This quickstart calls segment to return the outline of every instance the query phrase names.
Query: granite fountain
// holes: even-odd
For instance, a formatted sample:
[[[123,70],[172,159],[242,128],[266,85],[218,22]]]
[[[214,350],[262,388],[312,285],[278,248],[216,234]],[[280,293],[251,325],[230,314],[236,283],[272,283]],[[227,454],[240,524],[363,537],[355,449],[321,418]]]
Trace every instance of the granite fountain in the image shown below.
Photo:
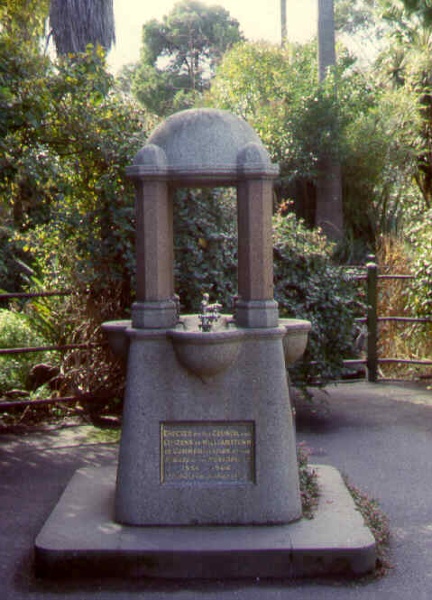
[[[41,572],[77,567],[147,577],[290,577],[336,572],[343,567],[360,574],[374,567],[375,545],[354,507],[338,473],[328,467],[318,467],[323,498],[314,521],[302,519],[294,421],[286,368],[305,352],[310,322],[280,318],[273,294],[272,221],[273,183],[278,171],[256,133],[245,121],[223,110],[201,109],[176,113],[156,128],[127,171],[136,188],[136,297],[130,320],[105,323],[104,328],[113,349],[128,365],[118,464],[106,469],[81,469],[77,473],[36,541],[37,564]],[[174,287],[173,204],[177,188],[231,186],[237,189],[238,245],[238,293],[233,314],[224,314],[205,296],[200,314],[181,315]]]

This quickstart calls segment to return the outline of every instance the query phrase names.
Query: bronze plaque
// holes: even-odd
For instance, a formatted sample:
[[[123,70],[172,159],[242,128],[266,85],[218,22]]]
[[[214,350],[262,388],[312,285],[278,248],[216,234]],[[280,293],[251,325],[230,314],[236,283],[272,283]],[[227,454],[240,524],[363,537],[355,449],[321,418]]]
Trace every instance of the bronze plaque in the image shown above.
[[[161,423],[160,435],[161,439],[161,482],[166,483],[195,483],[199,482],[224,483],[234,483],[255,482],[255,438],[253,422],[192,422],[167,422]]]

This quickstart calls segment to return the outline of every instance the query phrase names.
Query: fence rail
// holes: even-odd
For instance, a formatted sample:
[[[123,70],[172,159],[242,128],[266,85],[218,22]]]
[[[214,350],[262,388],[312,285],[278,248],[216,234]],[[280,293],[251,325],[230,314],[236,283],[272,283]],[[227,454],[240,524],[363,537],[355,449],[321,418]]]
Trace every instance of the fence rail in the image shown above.
[[[378,357],[379,324],[385,322],[399,322],[403,324],[423,324],[432,323],[432,318],[396,316],[378,316],[378,305],[379,281],[386,280],[411,280],[414,276],[401,274],[379,274],[378,266],[373,258],[367,265],[365,274],[354,274],[353,279],[357,281],[364,281],[366,285],[367,312],[365,317],[356,320],[367,325],[367,358],[344,360],[345,366],[366,365],[369,381],[375,383],[378,379],[379,365],[400,363],[421,366],[432,366],[432,360],[383,357]],[[13,408],[25,407],[29,405],[45,405],[57,403],[76,403],[82,401],[90,401],[95,402],[108,399],[89,394],[83,394],[76,396],[55,397],[46,399],[21,400],[0,402],[0,410],[6,410]],[[48,351],[62,351],[76,349],[88,349],[100,347],[101,343],[85,343],[83,344],[50,345],[34,347],[0,349],[0,356]],[[14,299],[30,299],[40,297],[59,297],[72,295],[70,290],[29,293],[6,293],[0,294],[0,301],[6,301]]]
[[[0,401],[0,410],[9,410],[12,408],[25,408],[30,405],[37,406],[55,404],[68,404],[82,402],[99,402],[108,400],[106,396],[98,396],[93,394],[84,393],[74,396],[61,396],[49,398],[40,398],[5,401]],[[49,345],[29,347],[4,348],[0,349],[0,356],[5,355],[10,355],[54,351],[63,351],[75,349],[83,349],[83,350],[100,347],[101,343],[82,343],[80,344],[65,344]],[[0,294],[0,301],[7,301],[15,299],[28,299],[50,297],[61,297],[73,295],[71,291],[64,290],[62,291],[52,291],[29,293],[4,293]]]
[[[24,293],[0,293],[0,301],[15,299],[27,299],[39,297],[69,296],[72,295],[72,291],[48,291],[44,292]]]
[[[388,316],[378,316],[378,309],[379,281],[386,280],[413,280],[413,275],[395,274],[379,274],[378,266],[372,256],[372,260],[366,266],[366,275],[360,277],[366,280],[367,314],[365,319],[360,319],[367,324],[367,358],[366,363],[368,371],[368,380],[375,383],[378,379],[379,364],[409,364],[421,366],[432,366],[432,360],[424,360],[401,358],[379,358],[378,353],[379,329],[379,323],[388,322],[392,322],[420,324],[432,323],[432,318],[416,317]]]
[[[98,396],[90,394],[84,394],[84,393],[78,396],[56,397],[44,399],[31,399],[17,400],[1,402],[0,407],[1,410],[9,410],[13,408],[25,408],[28,406],[40,406],[54,404],[75,404],[79,402],[99,402],[108,400],[106,396]]]
[[[102,345],[99,343],[85,343],[83,344],[54,345],[46,346],[31,347],[15,348],[10,348],[0,349],[0,355],[8,355],[17,354],[32,353],[46,351],[61,351],[73,349],[86,349],[94,347],[99,347]]]

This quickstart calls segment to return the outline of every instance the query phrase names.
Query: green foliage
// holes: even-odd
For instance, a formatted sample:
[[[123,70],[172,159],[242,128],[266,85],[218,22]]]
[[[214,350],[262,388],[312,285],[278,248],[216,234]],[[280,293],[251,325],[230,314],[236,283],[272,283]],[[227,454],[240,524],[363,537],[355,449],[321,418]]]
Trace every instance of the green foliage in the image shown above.
[[[360,30],[368,29],[372,25],[374,24],[374,6],[377,0],[335,0],[334,11],[335,9],[335,27],[337,31],[343,31],[353,35]]]
[[[290,212],[282,210],[274,218],[274,248],[275,294],[282,316],[309,319],[312,323],[312,331],[304,361],[295,366],[291,373],[294,383],[303,386],[318,382],[323,384],[340,377],[344,371],[343,360],[354,356],[353,342],[354,320],[358,308],[352,283],[341,268],[334,265],[332,259],[333,248],[319,231],[310,231]],[[232,313],[232,300],[236,292],[236,250],[237,242],[236,219],[236,207],[234,199],[226,190],[202,191],[179,192],[175,202],[175,225],[176,289],[185,312],[196,312],[199,308],[203,292],[208,292],[213,300],[222,303],[225,310]]]
[[[37,3],[9,2],[6,8],[8,19],[4,28],[0,29],[0,211],[2,226],[1,242],[3,251],[3,266],[7,268],[7,273],[3,272],[2,287],[10,289],[9,285],[18,284],[20,279],[18,264],[15,259],[24,257],[17,244],[12,240],[15,227],[25,228],[27,217],[31,212],[37,221],[46,218],[46,200],[49,196],[54,166],[48,159],[42,145],[39,143],[37,131],[45,120],[47,91],[44,79],[49,70],[49,61],[40,55],[38,46],[39,38],[33,34],[33,25],[40,34],[34,22],[39,23],[37,11],[33,16],[19,9],[31,8],[30,4]],[[24,22],[28,16],[27,26]],[[20,19],[14,11],[20,14]]]
[[[9,87],[10,117],[0,141],[5,151],[0,160],[0,207],[8,251],[4,256],[4,267],[11,287],[7,291],[18,291],[26,276],[25,288],[35,292],[41,289],[73,290],[74,294],[66,299],[39,300],[32,303],[32,322],[53,341],[71,343],[101,340],[99,326],[102,321],[123,316],[131,303],[131,282],[134,271],[134,188],[125,178],[125,167],[131,163],[135,153],[143,144],[154,121],[133,103],[115,92],[113,78],[106,71],[103,51],[89,47],[86,53],[63,59],[54,64],[36,54],[23,56],[19,44],[0,35],[0,51],[4,53],[4,79]],[[99,353],[69,352],[62,357],[65,376],[65,393],[100,389],[108,383],[108,371],[113,377],[111,385],[115,387],[117,369],[110,366],[102,349]],[[17,76],[15,65],[23,67]]]
[[[408,238],[411,244],[412,259],[411,266],[414,275],[414,279],[411,285],[408,300],[410,307],[417,316],[432,318],[432,223],[431,219],[432,215],[432,211],[429,211],[420,222],[412,225],[408,234]]]
[[[274,246],[275,294],[282,316],[309,320],[312,324],[308,345],[302,362],[297,363],[292,369],[291,376],[295,384],[303,386],[310,384],[324,384],[332,380],[340,378],[344,371],[343,360],[354,357],[353,336],[355,329],[354,321],[358,308],[354,285],[342,268],[333,264],[331,257],[333,248],[319,231],[310,231],[290,211],[283,215],[280,211],[274,218]]]
[[[342,168],[345,230],[346,239],[362,240],[364,246],[371,248],[381,233],[394,230],[399,226],[406,193],[412,193],[412,181],[417,163],[420,120],[415,96],[405,91],[384,91],[373,79],[354,69],[350,56],[340,51],[336,71],[328,76],[323,84],[319,85],[317,79],[316,47],[313,43],[305,46],[287,46],[283,49],[265,44],[242,44],[235,47],[224,56],[207,98],[208,104],[229,110],[245,118],[257,131],[271,154],[273,161],[281,165],[281,177],[278,183],[278,198],[294,197],[296,210],[300,216],[307,217],[309,224],[314,224],[315,186],[318,173],[319,158],[322,152],[341,163]]]
[[[343,360],[354,356],[353,342],[354,320],[358,308],[352,283],[341,268],[332,263],[333,248],[319,231],[310,231],[290,212],[286,212],[287,204],[274,218],[274,250],[275,294],[282,316],[309,319],[312,323],[312,330],[304,362],[299,363],[292,371],[293,382],[302,386],[318,382],[323,384],[340,377],[344,371]],[[232,313],[232,300],[236,292],[236,253],[237,239],[235,211],[236,207],[233,197],[223,190],[199,191],[180,192],[176,199],[175,227],[176,289],[185,312],[196,312],[199,308],[203,292],[208,292],[213,300],[222,303],[225,310]]]
[[[226,10],[218,6],[208,6],[195,0],[184,0],[176,4],[171,12],[163,18],[162,22],[151,20],[143,26],[143,42],[140,61],[132,74],[132,92],[142,105],[156,114],[163,115],[193,106],[202,91],[207,88],[216,66],[226,50],[241,39],[238,22],[230,16]]]
[[[28,47],[38,45],[44,33],[45,23],[48,14],[49,0],[2,0],[0,7],[0,34],[3,36],[19,38],[22,44]]]
[[[403,224],[408,198],[413,196],[413,178],[416,172],[417,156],[415,142],[420,130],[420,118],[414,98],[404,90],[390,90],[384,91],[370,90],[370,104],[365,111],[360,108],[355,112],[356,118],[346,125],[345,132],[346,153],[343,164],[344,204],[345,215],[354,238],[363,240],[373,246],[382,234],[398,234]]]
[[[430,148],[432,133],[432,109],[431,78],[432,20],[425,13],[432,15],[431,8],[426,8],[428,3],[420,2],[397,2],[393,1],[384,2],[387,7],[386,15],[391,27],[388,39],[388,45],[379,56],[377,62],[377,74],[383,85],[400,90],[401,94],[405,94],[410,97],[414,108],[417,112],[419,124],[412,136],[412,146],[416,153],[417,161],[414,179],[422,196],[424,205],[429,209],[432,205],[432,169],[430,159]]]
[[[311,45],[300,48],[288,46],[281,48],[261,43],[257,44],[245,43],[236,46],[224,56],[206,100],[208,104],[234,112],[249,122],[256,130],[271,154],[273,161],[281,164],[282,177],[287,178],[294,178],[298,175],[306,176],[314,174],[317,157],[317,149],[313,141],[304,144],[305,139],[309,141],[307,135],[303,135],[303,128],[314,128],[314,134],[319,136],[319,132],[305,114],[309,108],[313,111],[318,91],[316,80],[317,67],[315,46]]]
[[[302,516],[305,518],[312,519],[313,517],[319,501],[320,491],[317,472],[309,466],[309,459],[311,452],[304,442],[297,445],[297,455],[299,475],[299,481],[302,509]]]
[[[6,226],[0,226],[0,279],[2,290],[20,290],[24,282],[23,272],[28,268],[22,261],[24,254],[20,248],[15,242],[14,237],[14,232],[13,228]]]
[[[114,280],[123,292],[129,294],[134,259],[131,247],[134,233],[133,220],[133,188],[124,175],[125,168],[144,141],[148,131],[147,117],[130,102],[120,98],[112,91],[113,79],[105,70],[103,52],[89,48],[88,53],[59,62],[56,69],[48,67],[39,76],[34,87],[31,80],[22,83],[29,91],[28,103],[32,108],[40,106],[43,117],[30,124],[26,120],[15,130],[7,129],[8,159],[4,169],[0,170],[1,194],[8,219],[18,231],[17,238],[29,255],[37,259],[39,276],[55,280],[58,285],[92,286],[96,293]]]
[[[28,317],[24,314],[4,309],[0,309],[0,348],[19,348],[44,345],[45,341],[43,337],[34,330]],[[48,353],[38,352],[40,353],[34,353],[10,355],[4,355],[0,356],[0,393],[15,389],[25,390],[28,375],[31,368],[35,363],[40,361],[47,357]]]
[[[390,527],[389,520],[376,499],[370,497],[349,481],[347,477],[344,478],[345,483],[353,499],[357,509],[362,516],[366,525],[371,532],[376,542],[377,554],[376,568],[375,575],[377,576],[384,575],[391,566],[388,557],[388,551],[390,539]]]
[[[432,26],[432,7],[429,0],[384,0],[384,5],[389,7],[390,10],[396,11],[405,10],[408,15],[417,17],[422,24],[427,27]]]
[[[411,151],[406,155],[411,168],[392,173],[396,179],[403,175],[398,185],[402,198],[400,205],[404,213],[405,239],[409,246],[411,270],[415,277],[407,295],[407,313],[430,318],[432,311],[432,230],[430,224],[432,200],[432,170],[430,156],[432,133],[431,55],[432,41],[432,10],[429,2],[421,0],[383,0],[384,15],[389,25],[388,45],[377,59],[377,73],[382,86],[388,89],[388,99],[393,95],[393,131],[405,130],[406,139],[410,139]],[[414,357],[423,357],[422,353],[429,348],[430,326],[417,327],[409,335]]]
[[[174,237],[175,241],[175,275],[176,289],[185,312],[198,312],[202,298],[202,293],[208,292],[213,299],[223,305],[226,311],[232,312],[233,297],[236,293],[236,274],[237,264],[236,260],[237,242],[236,217],[236,201],[230,190],[191,190],[178,192],[175,201]]]
[[[168,70],[179,73],[185,72],[190,77],[197,76],[202,80],[209,74],[204,72],[214,67],[226,49],[240,38],[238,22],[230,17],[228,12],[220,6],[208,7],[197,0],[184,0],[175,5],[172,11],[160,22],[153,20],[143,25],[143,56],[149,64],[155,65],[160,59],[168,59]]]
[[[14,137],[18,136],[23,150],[27,150],[28,146],[34,141],[33,136],[35,127],[42,122],[44,114],[44,107],[45,89],[41,82],[41,78],[46,71],[48,64],[46,60],[38,54],[33,43],[25,43],[20,36],[9,35],[5,32],[0,31],[0,148],[1,152],[0,169],[0,182],[7,176],[18,170],[19,166],[14,164]]]

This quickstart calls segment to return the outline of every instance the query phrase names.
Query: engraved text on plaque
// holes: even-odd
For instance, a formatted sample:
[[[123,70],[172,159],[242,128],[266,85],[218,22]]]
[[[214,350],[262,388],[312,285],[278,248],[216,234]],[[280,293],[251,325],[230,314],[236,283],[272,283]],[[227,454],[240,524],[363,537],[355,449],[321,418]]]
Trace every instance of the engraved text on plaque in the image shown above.
[[[196,422],[177,422],[161,422],[161,479],[162,483],[175,482],[209,482],[232,483],[255,482],[255,450],[254,427],[253,422]]]

